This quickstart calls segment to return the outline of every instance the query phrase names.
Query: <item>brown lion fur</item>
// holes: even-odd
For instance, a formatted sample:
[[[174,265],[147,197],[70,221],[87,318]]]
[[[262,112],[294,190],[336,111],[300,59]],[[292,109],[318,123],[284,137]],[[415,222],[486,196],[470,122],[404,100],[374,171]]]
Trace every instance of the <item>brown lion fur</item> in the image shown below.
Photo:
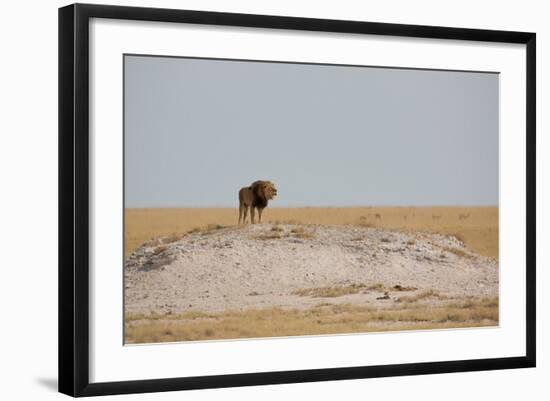
[[[269,200],[274,199],[277,194],[277,190],[274,183],[270,181],[259,180],[252,183],[250,186],[241,188],[239,192],[239,224],[246,222],[249,207],[250,209],[251,223],[254,224],[255,213],[255,209],[258,209],[259,223],[261,223],[262,211],[267,207]]]

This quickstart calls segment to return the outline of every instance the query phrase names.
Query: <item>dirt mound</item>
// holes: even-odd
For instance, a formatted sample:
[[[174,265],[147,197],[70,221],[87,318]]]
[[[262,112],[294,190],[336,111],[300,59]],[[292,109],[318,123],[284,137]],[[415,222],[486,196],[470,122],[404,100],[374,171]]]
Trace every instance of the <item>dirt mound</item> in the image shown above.
[[[383,308],[396,302],[406,302],[423,298],[428,302],[444,299],[498,296],[498,262],[494,259],[480,256],[471,252],[455,237],[423,233],[412,233],[353,226],[324,226],[281,224],[259,224],[230,228],[213,227],[185,235],[181,238],[159,238],[140,247],[125,261],[125,313],[177,313],[193,311],[220,311],[230,309],[238,310],[276,306],[284,308],[307,308],[324,302],[360,304]]]

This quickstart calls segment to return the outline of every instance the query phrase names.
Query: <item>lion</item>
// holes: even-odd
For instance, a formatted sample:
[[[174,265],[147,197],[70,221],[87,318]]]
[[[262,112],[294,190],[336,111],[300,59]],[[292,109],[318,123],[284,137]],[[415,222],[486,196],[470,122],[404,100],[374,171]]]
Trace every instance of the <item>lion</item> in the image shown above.
[[[277,194],[277,190],[273,182],[260,180],[252,183],[250,186],[241,188],[239,192],[239,224],[247,222],[246,221],[248,210],[250,208],[251,223],[254,224],[255,213],[255,209],[258,209],[259,223],[261,223],[262,214],[263,210],[268,206],[268,201],[274,199]]]

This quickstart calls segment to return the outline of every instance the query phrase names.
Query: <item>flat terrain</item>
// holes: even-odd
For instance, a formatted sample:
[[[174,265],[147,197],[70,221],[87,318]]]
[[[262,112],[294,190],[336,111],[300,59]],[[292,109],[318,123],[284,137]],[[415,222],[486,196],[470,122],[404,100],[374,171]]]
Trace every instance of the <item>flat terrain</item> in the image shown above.
[[[361,225],[370,227],[394,229],[413,232],[422,231],[456,236],[470,249],[480,255],[498,258],[498,207],[387,207],[275,208],[270,207],[264,211],[263,222],[267,223],[280,222],[327,225]],[[231,226],[236,224],[238,216],[237,208],[181,208],[177,209],[125,209],[125,255],[127,256],[145,242],[156,237],[163,236],[180,235],[194,229],[215,225]]]
[[[156,236],[135,250],[127,259],[125,265],[125,342],[130,343],[300,335],[459,327],[494,326],[498,324],[498,260],[494,257],[481,255],[465,245],[461,237],[421,230],[378,227],[392,214],[381,215],[384,209],[367,209],[353,224],[306,224],[295,219],[282,219],[277,222],[237,227],[212,223],[186,232],[168,231],[166,236]],[[393,220],[400,218],[442,222],[444,209],[433,209],[420,215],[416,208],[409,214],[393,215]],[[455,227],[474,217],[473,210],[462,211],[456,218]]]

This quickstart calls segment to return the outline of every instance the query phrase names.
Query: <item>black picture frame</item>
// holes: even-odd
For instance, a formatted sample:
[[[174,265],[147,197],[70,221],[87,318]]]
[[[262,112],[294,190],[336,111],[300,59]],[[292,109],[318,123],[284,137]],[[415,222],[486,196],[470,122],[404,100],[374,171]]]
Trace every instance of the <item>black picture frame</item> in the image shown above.
[[[536,33],[439,27],[258,15],[98,5],[74,4],[59,9],[59,307],[59,391],[72,396],[84,396],[181,390],[350,379],[533,367],[536,363],[536,257],[535,253],[536,235],[535,165],[536,127]],[[89,22],[91,18],[99,18],[280,29],[476,41],[524,44],[526,48],[526,183],[527,187],[526,198],[527,209],[526,220],[526,352],[524,356],[489,359],[460,360],[405,364],[237,374],[112,382],[90,383],[89,378],[89,190],[89,100]]]

